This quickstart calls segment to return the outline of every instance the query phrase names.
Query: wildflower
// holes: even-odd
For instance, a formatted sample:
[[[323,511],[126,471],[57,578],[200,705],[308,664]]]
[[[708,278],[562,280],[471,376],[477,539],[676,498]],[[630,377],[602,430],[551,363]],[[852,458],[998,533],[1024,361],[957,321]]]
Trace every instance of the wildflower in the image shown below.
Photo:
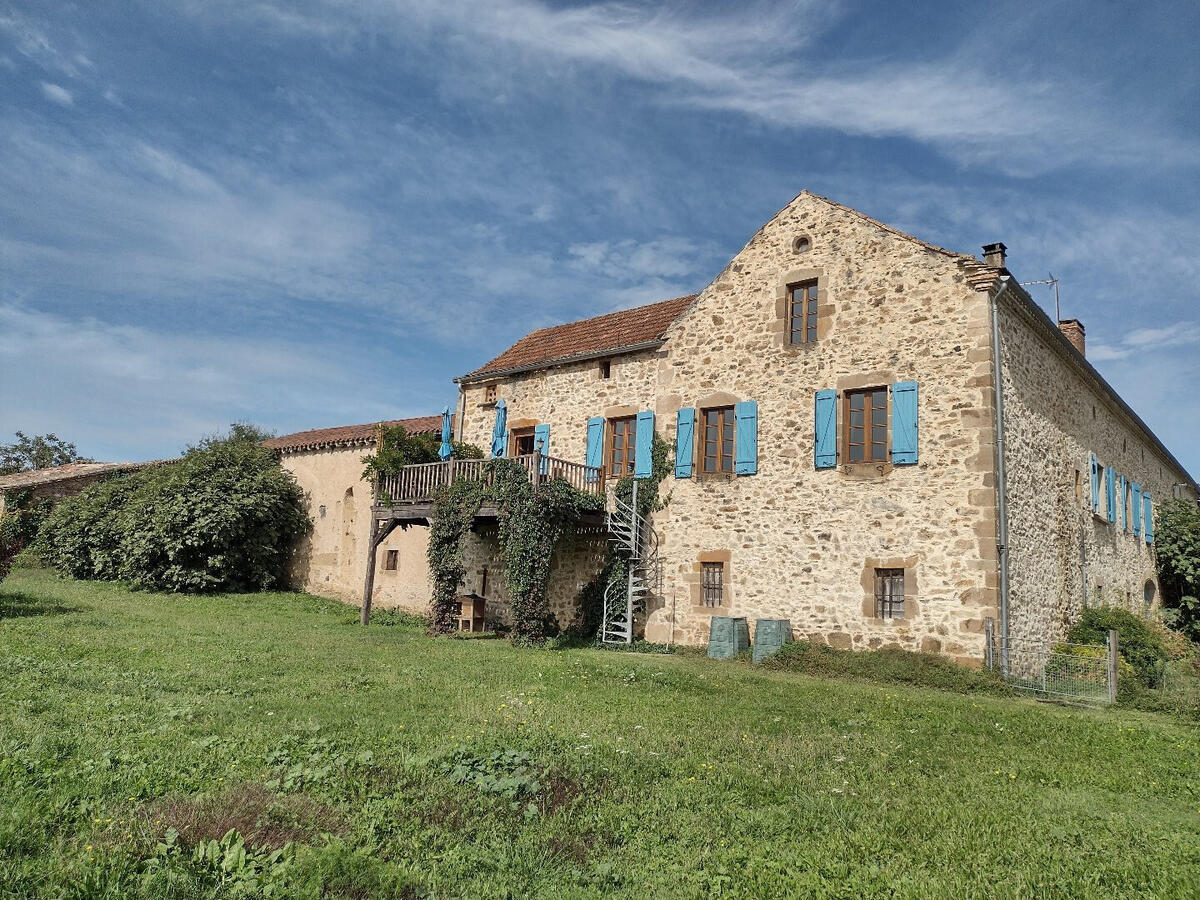
[[[92,851],[93,849],[93,845],[89,844],[90,845],[86,845],[86,850],[88,851]]]

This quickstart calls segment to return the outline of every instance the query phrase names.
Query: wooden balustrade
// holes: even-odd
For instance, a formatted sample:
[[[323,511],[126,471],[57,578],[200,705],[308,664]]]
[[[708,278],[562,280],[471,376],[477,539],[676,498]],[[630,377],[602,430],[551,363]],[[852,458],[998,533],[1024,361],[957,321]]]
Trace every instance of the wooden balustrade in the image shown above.
[[[446,461],[410,465],[403,468],[397,473],[381,475],[376,486],[376,503],[384,505],[432,501],[438,489],[450,485],[457,477],[492,483],[494,476],[490,459],[452,459]],[[604,474],[602,469],[543,455],[535,452],[511,458],[525,469],[534,483],[561,478],[579,490],[587,493],[602,494],[604,490]]]

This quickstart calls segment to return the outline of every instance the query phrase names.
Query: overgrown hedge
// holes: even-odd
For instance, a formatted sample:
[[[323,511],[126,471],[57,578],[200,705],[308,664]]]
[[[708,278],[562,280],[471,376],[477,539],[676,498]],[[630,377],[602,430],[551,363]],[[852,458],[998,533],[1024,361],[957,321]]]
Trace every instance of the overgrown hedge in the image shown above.
[[[192,593],[270,589],[284,584],[295,543],[310,528],[302,493],[292,476],[281,468],[274,452],[236,431],[233,437],[208,440],[187,451],[180,461],[110,479],[58,503],[42,528],[35,548],[43,560],[61,573],[80,579],[124,580],[139,588]]]
[[[1200,509],[1195,502],[1173,498],[1159,508],[1155,539],[1155,547],[1160,583],[1163,594],[1164,621],[1196,643],[1200,643]]]
[[[1100,645],[1106,643],[1109,630],[1116,630],[1118,634],[1118,655],[1130,664],[1139,682],[1148,687],[1159,687],[1168,657],[1167,649],[1161,639],[1144,620],[1126,610],[1114,607],[1094,607],[1085,610],[1078,621],[1068,630],[1067,639],[1070,643]]]

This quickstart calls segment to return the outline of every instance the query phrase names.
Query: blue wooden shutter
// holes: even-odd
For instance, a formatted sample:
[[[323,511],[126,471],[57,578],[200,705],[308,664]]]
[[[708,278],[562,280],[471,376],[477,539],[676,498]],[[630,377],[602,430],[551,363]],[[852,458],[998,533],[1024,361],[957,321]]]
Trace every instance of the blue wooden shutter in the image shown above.
[[[1115,523],[1116,519],[1116,473],[1110,466],[1106,471],[1106,490],[1107,512],[1107,520],[1111,523]]]
[[[1152,499],[1149,491],[1143,492],[1144,516],[1144,535],[1146,544],[1152,544],[1154,540],[1153,505]]]
[[[1131,505],[1133,514],[1133,532],[1135,536],[1141,536],[1141,529],[1143,506],[1142,490],[1140,484],[1134,482],[1131,489],[1132,497],[1132,501]]]
[[[909,465],[918,463],[918,425],[917,382],[913,381],[897,382],[892,387],[892,439],[891,456],[894,465]]]
[[[814,456],[815,468],[820,469],[832,468],[836,466],[837,448],[837,391],[830,389],[817,391],[815,396],[814,417]]]
[[[1091,508],[1094,512],[1099,510],[1099,466],[1098,461],[1094,454],[1090,454],[1090,462]]]
[[[757,473],[757,438],[758,434],[757,419],[757,401],[745,401],[735,404],[735,473],[739,475],[751,475]]]
[[[595,469],[601,469],[603,462],[603,448],[604,428],[605,420],[601,417],[593,417],[588,420],[587,427],[587,436],[585,464]],[[586,476],[588,482],[594,482],[598,480],[598,473],[589,471]]]
[[[652,455],[653,451],[653,440],[655,424],[655,415],[653,411],[646,410],[638,413],[636,419],[636,428],[634,474],[635,478],[647,478],[651,476],[653,465]]]
[[[695,408],[682,408],[678,411],[677,422],[675,468],[675,478],[690,478],[692,474],[694,451],[694,435],[696,412]]]
[[[1128,530],[1127,513],[1127,505],[1125,501],[1126,493],[1126,479],[1124,475],[1117,475],[1117,489],[1120,517],[1120,524],[1123,531]]]
[[[534,440],[535,450],[540,453],[545,457],[549,455],[550,428],[549,424],[541,424],[534,427]],[[547,474],[548,470],[548,461],[544,458],[540,461],[540,470],[541,474]]]

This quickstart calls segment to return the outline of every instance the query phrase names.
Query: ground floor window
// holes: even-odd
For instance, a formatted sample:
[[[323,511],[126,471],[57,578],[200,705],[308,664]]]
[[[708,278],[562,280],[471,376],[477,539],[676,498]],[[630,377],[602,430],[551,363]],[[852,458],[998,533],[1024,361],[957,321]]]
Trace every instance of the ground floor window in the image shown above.
[[[532,454],[535,449],[535,435],[533,427],[528,428],[512,429],[512,439],[511,456],[518,456]]]
[[[718,607],[723,605],[724,591],[724,562],[703,562],[701,584],[703,606],[708,607]]]
[[[876,619],[904,618],[904,568],[875,568],[875,599]]]

